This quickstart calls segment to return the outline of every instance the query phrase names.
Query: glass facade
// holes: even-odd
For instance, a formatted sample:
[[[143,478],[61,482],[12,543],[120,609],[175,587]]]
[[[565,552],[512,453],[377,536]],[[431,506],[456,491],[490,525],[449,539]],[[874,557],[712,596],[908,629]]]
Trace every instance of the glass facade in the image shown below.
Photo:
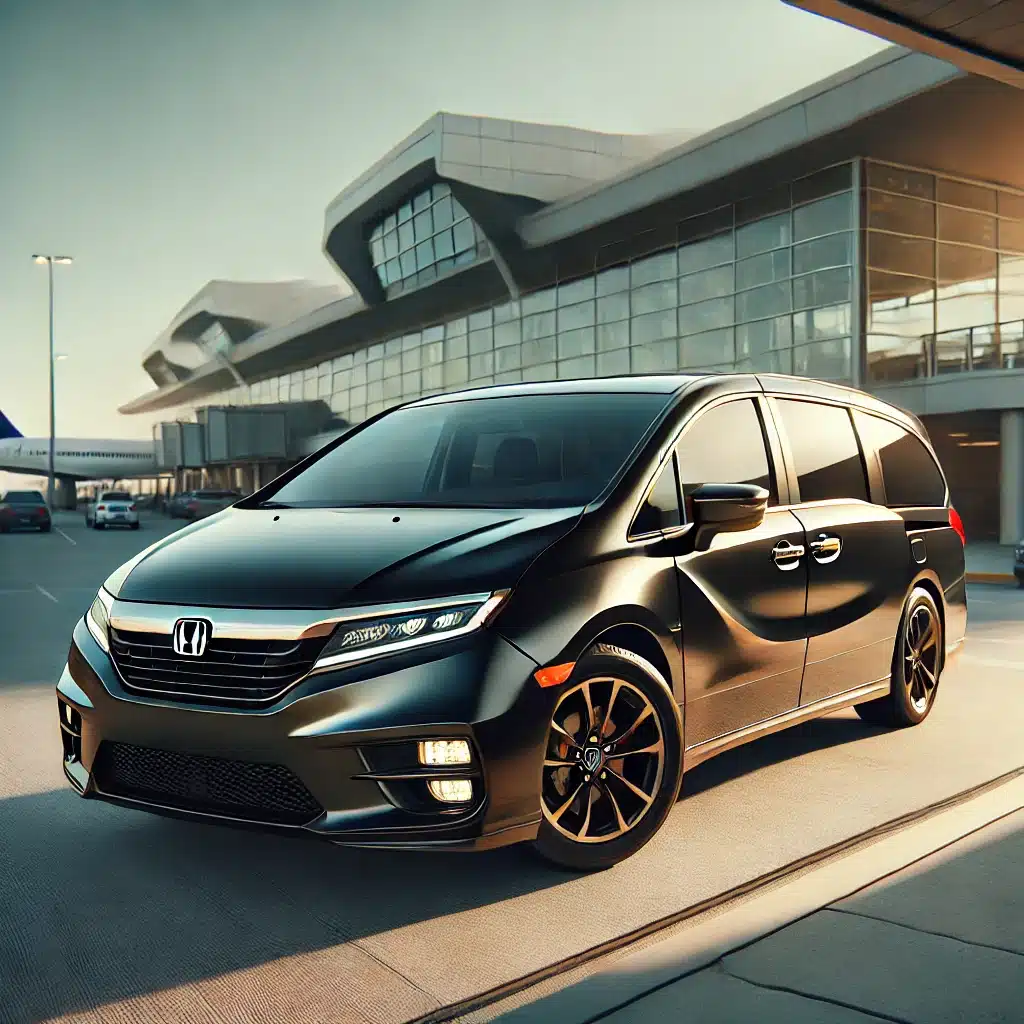
[[[520,301],[485,308],[388,339],[311,367],[230,392],[226,400],[245,404],[324,399],[340,417],[354,423],[403,401],[459,388],[522,381],[697,370],[783,372],[847,382],[853,381],[853,285],[854,233],[857,220],[851,164],[829,168],[770,193],[731,205],[679,224],[678,245],[522,296]]]
[[[452,195],[448,184],[438,184],[415,195],[373,229],[369,241],[372,260],[378,279],[389,295],[423,284],[457,267],[472,263],[489,255],[488,246],[480,231],[464,209]]]
[[[867,310],[866,335],[868,385],[967,370],[992,370],[1024,367],[1024,196],[994,187],[868,161],[865,168]]]

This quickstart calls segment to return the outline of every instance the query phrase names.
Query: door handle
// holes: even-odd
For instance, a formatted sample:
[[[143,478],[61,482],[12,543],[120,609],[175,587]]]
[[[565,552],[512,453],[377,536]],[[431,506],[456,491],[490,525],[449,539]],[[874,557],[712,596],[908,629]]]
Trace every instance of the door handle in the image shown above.
[[[819,564],[827,564],[836,560],[841,552],[842,544],[840,537],[821,534],[809,545],[812,555]]]
[[[772,549],[772,556],[778,568],[783,571],[790,571],[797,567],[806,550],[803,545],[795,544],[783,539]]]

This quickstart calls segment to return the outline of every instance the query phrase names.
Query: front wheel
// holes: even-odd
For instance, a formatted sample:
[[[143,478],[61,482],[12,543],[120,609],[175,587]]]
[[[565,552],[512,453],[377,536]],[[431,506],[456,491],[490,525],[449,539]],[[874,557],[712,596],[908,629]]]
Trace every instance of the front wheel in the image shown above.
[[[678,797],[682,772],[682,726],[679,709],[668,685],[653,666],[630,652],[601,645],[579,662],[553,712],[542,770],[541,789],[542,820],[535,847],[542,857],[564,868],[586,871],[609,868],[634,854],[657,833]]]
[[[917,725],[925,719],[933,706],[943,665],[944,640],[942,622],[936,602],[928,590],[916,586],[906,603],[894,652],[890,692],[887,696],[856,706],[855,710],[862,719],[870,724],[898,727]]]

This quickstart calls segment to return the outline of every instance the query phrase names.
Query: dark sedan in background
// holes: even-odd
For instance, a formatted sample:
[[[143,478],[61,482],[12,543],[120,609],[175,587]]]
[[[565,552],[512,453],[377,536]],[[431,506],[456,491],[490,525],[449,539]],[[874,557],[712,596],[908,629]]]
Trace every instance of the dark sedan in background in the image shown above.
[[[51,529],[51,518],[48,506],[42,494],[37,491],[8,491],[0,499],[0,532],[7,533],[14,529],[32,529],[48,533]]]

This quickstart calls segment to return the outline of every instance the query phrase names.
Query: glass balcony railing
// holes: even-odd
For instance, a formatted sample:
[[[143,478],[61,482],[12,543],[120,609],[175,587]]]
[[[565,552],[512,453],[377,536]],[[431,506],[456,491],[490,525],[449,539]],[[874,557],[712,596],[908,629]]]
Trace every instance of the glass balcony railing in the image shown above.
[[[898,382],[955,373],[1009,369],[1024,369],[1024,319],[1002,323],[981,325],[925,336],[915,341],[908,340],[898,351],[875,352],[869,355],[869,377],[873,383]]]

